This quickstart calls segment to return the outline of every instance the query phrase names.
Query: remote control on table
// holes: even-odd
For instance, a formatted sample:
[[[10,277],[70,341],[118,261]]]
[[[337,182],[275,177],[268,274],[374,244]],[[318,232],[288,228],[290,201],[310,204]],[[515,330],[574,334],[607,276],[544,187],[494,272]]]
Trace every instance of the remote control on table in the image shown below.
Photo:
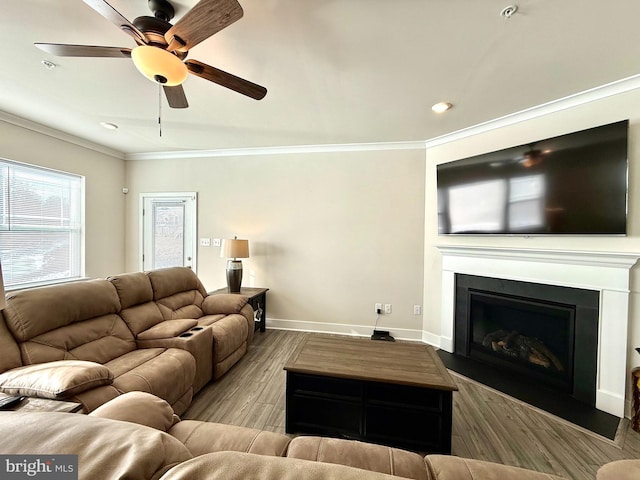
[[[9,397],[0,398],[0,409],[6,409],[11,407],[20,402],[26,398],[25,396],[7,396]]]

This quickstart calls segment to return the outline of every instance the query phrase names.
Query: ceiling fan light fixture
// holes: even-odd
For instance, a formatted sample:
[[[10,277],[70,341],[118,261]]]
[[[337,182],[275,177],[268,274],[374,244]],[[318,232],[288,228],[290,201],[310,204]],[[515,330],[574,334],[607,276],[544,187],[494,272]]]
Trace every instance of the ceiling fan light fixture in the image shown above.
[[[135,48],[131,51],[131,57],[135,66],[145,77],[154,82],[167,86],[176,86],[182,84],[188,76],[188,70],[185,64],[177,57],[171,53],[161,48],[147,45],[142,45]]]

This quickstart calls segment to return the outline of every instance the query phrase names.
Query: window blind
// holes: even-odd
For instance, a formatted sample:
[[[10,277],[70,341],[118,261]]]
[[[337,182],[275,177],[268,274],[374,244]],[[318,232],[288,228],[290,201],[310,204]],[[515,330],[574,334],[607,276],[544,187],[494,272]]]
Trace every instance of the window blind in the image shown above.
[[[76,175],[16,163],[0,159],[0,178],[2,193],[0,200],[0,257],[6,287],[19,287],[78,278],[83,275],[83,177]]]

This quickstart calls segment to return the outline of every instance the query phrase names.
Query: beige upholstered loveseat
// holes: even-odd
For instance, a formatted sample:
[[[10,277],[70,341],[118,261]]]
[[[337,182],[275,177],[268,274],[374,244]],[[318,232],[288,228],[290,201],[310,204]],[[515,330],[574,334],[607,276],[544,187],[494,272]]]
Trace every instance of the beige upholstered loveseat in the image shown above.
[[[9,293],[0,324],[0,388],[3,392],[79,401],[86,413],[125,392],[142,391],[151,393],[167,401],[177,413],[182,413],[190,405],[193,395],[212,379],[220,377],[244,355],[253,336],[253,310],[240,295],[208,296],[197,276],[189,268],[170,268],[146,272],[128,273],[104,279],[96,279]]]
[[[500,479],[541,480],[560,479],[555,476],[488,462],[441,455],[421,456],[414,453],[382,446],[347,440],[303,436],[292,439],[280,434],[241,427],[189,420],[180,421],[166,402],[147,393],[133,392],[118,397],[87,415],[51,413],[0,412],[0,451],[4,454],[78,454],[79,479],[122,479],[202,480],[206,479],[235,480],[259,479],[264,480],[399,480],[403,479],[428,480],[496,480]],[[634,480],[640,471],[640,461],[623,461],[605,465],[598,474],[598,480]]]

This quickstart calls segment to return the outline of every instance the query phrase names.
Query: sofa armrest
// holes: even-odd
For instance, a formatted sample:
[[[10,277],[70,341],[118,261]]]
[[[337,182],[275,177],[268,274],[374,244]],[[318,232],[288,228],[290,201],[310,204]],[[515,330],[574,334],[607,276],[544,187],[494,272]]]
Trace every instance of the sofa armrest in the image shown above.
[[[205,298],[202,305],[203,312],[207,315],[223,314],[227,315],[240,313],[241,309],[248,303],[248,298],[245,296],[237,294],[218,294],[214,295],[210,295]]]
[[[435,480],[494,480],[499,478],[525,480],[563,480],[562,477],[556,476],[549,474],[490,462],[445,455],[427,455],[424,460],[431,476]]]
[[[622,460],[614,461],[604,465],[597,470],[596,477],[597,480],[632,480],[640,478],[640,460],[636,459],[628,459]]]
[[[401,477],[366,471],[360,469],[339,465],[288,458],[264,456],[238,452],[227,451],[212,453],[196,457],[188,461],[179,464],[163,475],[162,480],[244,480],[248,479],[275,480],[327,480],[331,479],[350,480],[406,480]]]
[[[287,457],[320,462],[343,465],[358,468],[365,470],[388,474],[416,480],[429,480],[429,476],[422,456],[412,452],[386,446],[350,440],[315,436],[298,436],[292,440],[287,451]]]
[[[239,426],[192,420],[183,420],[172,427],[168,433],[182,442],[194,456],[223,451],[232,451],[271,456],[284,456],[290,441],[290,437],[273,432],[265,431]]]
[[[113,383],[113,373],[106,367],[98,363],[78,360],[60,360],[15,368],[0,374],[0,391],[12,395],[22,395],[54,399],[61,399],[68,398],[96,387]]]
[[[172,407],[164,400],[156,396],[146,392],[135,391],[123,394],[107,402],[96,409],[89,413],[89,416],[129,422],[147,426],[166,432],[180,419],[174,413]]]

